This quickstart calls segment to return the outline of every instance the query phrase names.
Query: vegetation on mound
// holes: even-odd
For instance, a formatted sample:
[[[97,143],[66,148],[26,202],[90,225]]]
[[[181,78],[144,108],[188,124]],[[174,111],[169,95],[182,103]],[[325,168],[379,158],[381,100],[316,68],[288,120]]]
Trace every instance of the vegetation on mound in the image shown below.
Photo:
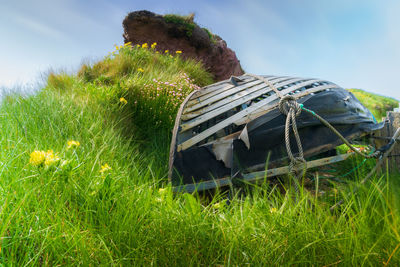
[[[395,108],[399,107],[399,101],[392,98],[386,97],[371,93],[365,91],[360,89],[349,89],[349,91],[353,93],[359,100],[363,105],[369,109],[377,120],[381,122],[382,118],[386,117],[386,113],[387,111],[391,111]]]
[[[134,129],[135,134],[140,133],[141,137],[148,139],[159,133],[165,134],[170,132],[173,127],[176,112],[184,98],[193,90],[213,82],[210,74],[203,69],[201,63],[190,60],[182,60],[180,51],[165,51],[161,53],[155,51],[156,43],[132,47],[129,43],[122,46],[117,46],[115,51],[103,60],[91,65],[83,65],[79,71],[77,77],[73,77],[62,74],[50,75],[48,87],[63,91],[69,90],[83,96],[90,96],[91,100],[104,105],[115,107],[110,116],[124,117],[125,130],[127,130],[127,134]]]
[[[97,63],[83,66],[78,75],[49,74],[48,86],[36,95],[31,97],[11,96],[6,98],[0,108],[0,148],[0,264],[7,266],[36,265],[147,265],[174,266],[211,265],[364,265],[399,264],[400,222],[399,179],[393,175],[381,175],[361,187],[358,194],[347,194],[368,170],[368,164],[355,170],[344,184],[325,177],[316,177],[311,186],[313,190],[290,191],[286,194],[267,183],[251,186],[245,195],[236,192],[228,199],[219,192],[208,202],[194,194],[174,194],[165,181],[171,120],[177,107],[176,103],[196,85],[201,86],[211,82],[210,76],[195,62],[181,60],[175,53],[156,54],[150,47],[124,47]],[[329,206],[342,197],[345,201],[341,209],[330,213]],[[347,169],[359,164],[359,158],[349,162]],[[329,184],[333,190],[324,192],[323,184]]]
[[[165,21],[169,23],[173,23],[184,28],[188,37],[191,37],[193,33],[193,31],[196,25],[194,22],[194,14],[191,14],[187,16],[182,16],[174,14],[167,14],[163,16]]]
[[[198,25],[194,22],[194,18],[195,14],[191,12],[191,14],[185,16],[174,14],[166,14],[163,16],[164,20],[168,23],[173,23],[176,25],[184,28],[188,37],[192,37],[193,33],[194,28]],[[203,29],[207,34],[211,42],[215,44],[216,40],[214,36],[208,28],[203,27],[200,29]]]

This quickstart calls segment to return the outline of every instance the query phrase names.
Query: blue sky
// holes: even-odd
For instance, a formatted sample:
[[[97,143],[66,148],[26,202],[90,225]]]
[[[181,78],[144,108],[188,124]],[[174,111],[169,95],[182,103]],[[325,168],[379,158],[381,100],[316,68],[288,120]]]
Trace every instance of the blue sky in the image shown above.
[[[0,87],[34,82],[49,69],[75,71],[82,62],[98,60],[114,49],[114,44],[122,44],[122,21],[128,12],[145,9],[161,14],[170,13],[188,14],[193,11],[196,15],[195,22],[221,36],[236,53],[244,69],[248,72],[259,74],[288,75],[320,78],[332,81],[346,88],[359,88],[400,99],[400,90],[396,81],[400,71],[400,1],[351,1],[305,0],[259,1],[255,0],[219,1],[180,1],[151,1],[118,1],[38,0],[34,1],[22,0],[0,1]]]

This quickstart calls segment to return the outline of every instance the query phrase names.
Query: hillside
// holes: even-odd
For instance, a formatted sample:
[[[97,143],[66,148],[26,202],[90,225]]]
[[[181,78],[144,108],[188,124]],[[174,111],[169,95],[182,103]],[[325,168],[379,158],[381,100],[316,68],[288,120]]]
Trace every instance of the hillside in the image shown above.
[[[119,47],[102,60],[90,65],[84,65],[76,75],[53,73],[49,75],[47,86],[34,96],[26,97],[11,95],[5,98],[0,108],[1,146],[0,163],[0,264],[7,266],[42,265],[46,266],[65,265],[189,266],[298,265],[364,265],[399,264],[400,220],[399,177],[391,174],[374,177],[371,182],[362,186],[357,194],[351,194],[351,189],[372,166],[369,161],[361,168],[353,169],[361,160],[356,158],[347,162],[342,174],[351,169],[356,170],[346,177],[346,183],[327,177],[317,177],[309,181],[313,190],[285,193],[267,183],[241,188],[245,191],[234,191],[229,198],[220,192],[209,198],[190,194],[174,194],[166,182],[168,149],[174,117],[180,102],[192,89],[214,82],[198,62],[182,59],[178,51],[163,53],[155,51],[156,44],[144,44],[132,47],[127,44]],[[343,208],[331,213],[328,207],[343,197]]]
[[[381,121],[383,117],[386,117],[386,113],[387,111],[391,111],[395,108],[399,108],[399,101],[392,98],[387,97],[367,92],[363,90],[359,89],[349,89],[349,91],[353,93],[360,101],[363,105],[367,107],[373,114],[375,118],[379,121]]]

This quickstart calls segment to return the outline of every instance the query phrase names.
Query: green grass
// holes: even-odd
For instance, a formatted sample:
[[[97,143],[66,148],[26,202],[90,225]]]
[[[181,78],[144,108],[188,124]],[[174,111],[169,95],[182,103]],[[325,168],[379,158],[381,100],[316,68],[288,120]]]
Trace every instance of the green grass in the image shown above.
[[[379,121],[381,121],[383,117],[386,117],[386,113],[387,111],[391,111],[395,108],[399,108],[399,101],[392,98],[387,97],[378,95],[376,94],[370,93],[360,89],[349,89],[349,91],[353,93],[360,101],[360,102],[372,112],[375,118]]]
[[[46,88],[31,97],[7,96],[0,108],[1,137],[0,141],[0,264],[7,266],[42,265],[48,266],[63,265],[105,266],[114,265],[158,266],[269,265],[381,265],[388,262],[393,266],[400,265],[399,176],[387,174],[379,175],[360,188],[358,194],[348,194],[368,170],[369,164],[349,175],[348,185],[318,178],[307,190],[285,194],[267,184],[255,185],[245,194],[234,194],[229,203],[221,192],[210,200],[191,194],[173,195],[166,181],[170,118],[161,111],[165,106],[172,117],[176,111],[175,102],[170,102],[177,87],[185,96],[196,83],[201,86],[212,82],[209,75],[197,63],[166,55],[155,54],[151,49],[125,48],[93,65],[83,66],[78,75],[51,74]],[[34,166],[29,163],[30,153],[36,150],[52,150],[61,160],[48,166]],[[332,214],[328,207],[341,198],[345,199],[344,205]],[[68,149],[68,140],[80,141],[80,146]],[[360,162],[357,158],[342,167],[347,169]],[[322,189],[322,183],[329,183],[332,190]],[[100,172],[106,163],[112,169]],[[128,103],[119,102],[123,96]]]

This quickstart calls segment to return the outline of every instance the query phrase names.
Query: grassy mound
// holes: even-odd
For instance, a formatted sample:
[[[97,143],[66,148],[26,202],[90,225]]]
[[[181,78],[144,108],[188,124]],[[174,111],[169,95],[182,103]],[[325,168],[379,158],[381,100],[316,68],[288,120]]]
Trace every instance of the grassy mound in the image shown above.
[[[360,101],[360,102],[372,112],[375,118],[379,121],[381,121],[383,117],[386,117],[386,113],[387,111],[391,111],[395,108],[399,107],[399,101],[392,98],[386,97],[371,93],[365,91],[360,89],[349,89],[349,91],[353,93]]]
[[[297,193],[283,194],[276,188],[265,184],[253,187],[249,194],[232,196],[229,201],[219,193],[209,203],[191,194],[172,195],[171,188],[165,185],[167,155],[171,124],[179,102],[193,88],[212,82],[209,76],[198,63],[180,60],[179,53],[156,54],[150,47],[122,47],[98,63],[83,66],[77,75],[53,74],[49,76],[48,86],[32,97],[8,96],[0,107],[1,137],[0,174],[0,264],[7,266],[12,265],[159,265],[163,266],[220,265],[362,265],[399,264],[400,220],[399,183],[397,177],[386,175],[378,176],[362,187],[357,195],[348,194],[355,183],[362,178],[367,169],[359,168],[349,178],[348,185],[318,178],[313,182],[314,191],[302,190]],[[343,207],[332,213],[328,207],[341,197],[345,199]],[[328,183],[335,189],[324,193],[322,183]]]

